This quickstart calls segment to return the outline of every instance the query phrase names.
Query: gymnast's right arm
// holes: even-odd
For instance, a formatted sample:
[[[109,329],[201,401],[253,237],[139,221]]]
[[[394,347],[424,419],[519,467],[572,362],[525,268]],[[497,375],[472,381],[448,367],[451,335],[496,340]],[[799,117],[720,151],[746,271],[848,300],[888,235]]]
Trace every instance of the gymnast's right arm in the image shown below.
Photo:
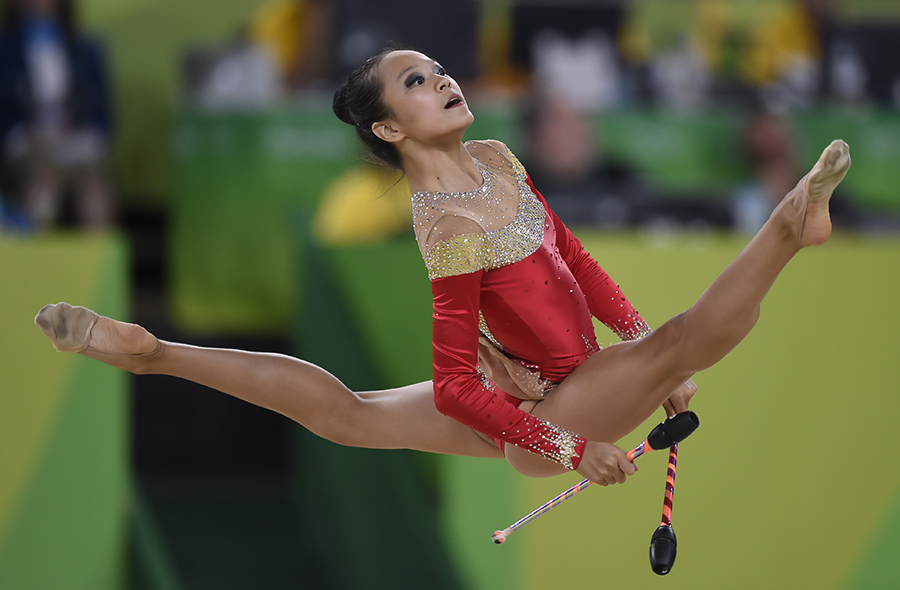
[[[620,483],[636,471],[636,466],[627,460],[624,451],[609,443],[588,441],[574,432],[535,417],[510,403],[499,387],[477,372],[478,315],[481,283],[485,270],[481,269],[469,273],[433,279],[432,290],[434,298],[433,351],[435,405],[439,411],[480,432],[520,447],[573,470],[601,485]]]
[[[474,429],[491,437],[518,446],[561,464],[569,469],[575,469],[580,462],[586,442],[584,438],[568,430],[541,420],[510,403],[499,387],[489,381],[477,371],[478,355],[478,315],[481,283],[484,268],[467,273],[432,279],[433,305],[433,357],[435,404],[439,411]]]

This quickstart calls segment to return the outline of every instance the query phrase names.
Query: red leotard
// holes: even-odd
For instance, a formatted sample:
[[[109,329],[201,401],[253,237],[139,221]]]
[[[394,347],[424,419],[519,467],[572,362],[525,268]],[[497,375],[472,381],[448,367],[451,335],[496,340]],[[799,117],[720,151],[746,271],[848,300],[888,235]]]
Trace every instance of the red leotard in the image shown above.
[[[624,339],[640,338],[651,330],[624,295],[553,212],[531,182],[522,166],[506,147],[499,143],[471,142],[466,145],[485,177],[484,187],[470,193],[416,193],[413,197],[415,227],[431,280],[433,296],[433,353],[435,404],[439,411],[493,438],[503,450],[503,443],[515,444],[574,470],[579,463],[586,442],[580,435],[540,420],[517,407],[520,401],[490,381],[478,367],[478,337],[484,335],[513,360],[534,371],[548,384],[560,383],[574,368],[600,349],[593,330],[592,315]],[[519,194],[504,194],[498,181],[504,175],[511,175]]]

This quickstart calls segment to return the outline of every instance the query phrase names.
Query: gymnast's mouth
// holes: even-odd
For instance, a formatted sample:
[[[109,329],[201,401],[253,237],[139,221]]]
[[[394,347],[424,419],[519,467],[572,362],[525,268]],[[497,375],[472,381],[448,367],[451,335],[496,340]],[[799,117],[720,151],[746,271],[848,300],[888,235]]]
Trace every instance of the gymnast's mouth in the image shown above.
[[[444,108],[449,109],[457,106],[464,103],[462,99],[458,94],[453,94]]]

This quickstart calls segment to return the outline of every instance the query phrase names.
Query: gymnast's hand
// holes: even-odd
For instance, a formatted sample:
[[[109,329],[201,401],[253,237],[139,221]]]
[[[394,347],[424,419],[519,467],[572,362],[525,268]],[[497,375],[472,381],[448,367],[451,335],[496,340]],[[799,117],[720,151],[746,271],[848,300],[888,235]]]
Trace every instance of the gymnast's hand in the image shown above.
[[[617,483],[624,483],[627,476],[634,474],[637,470],[637,466],[627,459],[625,452],[612,444],[601,442],[588,441],[586,445],[582,459],[576,471],[594,483],[604,486]]]
[[[688,379],[672,393],[668,399],[663,403],[663,407],[666,413],[667,417],[671,417],[677,414],[687,411],[690,400],[697,391],[697,386],[692,379]]]

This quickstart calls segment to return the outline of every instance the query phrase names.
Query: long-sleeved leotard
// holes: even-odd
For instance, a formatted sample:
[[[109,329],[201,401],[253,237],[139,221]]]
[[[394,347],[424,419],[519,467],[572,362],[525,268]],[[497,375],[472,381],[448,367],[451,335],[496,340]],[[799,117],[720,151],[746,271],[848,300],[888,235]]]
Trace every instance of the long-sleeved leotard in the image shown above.
[[[586,441],[577,434],[538,419],[517,407],[520,400],[491,382],[479,367],[478,336],[484,335],[509,358],[534,372],[546,392],[570,374],[580,363],[599,350],[593,328],[592,315],[624,339],[640,338],[651,329],[612,281],[553,212],[533,185],[518,160],[501,144],[471,142],[466,145],[486,179],[481,189],[467,193],[416,193],[413,197],[416,234],[431,278],[433,297],[433,350],[435,405],[439,411],[493,438],[502,449],[504,443],[514,444],[573,469],[578,466]]]

